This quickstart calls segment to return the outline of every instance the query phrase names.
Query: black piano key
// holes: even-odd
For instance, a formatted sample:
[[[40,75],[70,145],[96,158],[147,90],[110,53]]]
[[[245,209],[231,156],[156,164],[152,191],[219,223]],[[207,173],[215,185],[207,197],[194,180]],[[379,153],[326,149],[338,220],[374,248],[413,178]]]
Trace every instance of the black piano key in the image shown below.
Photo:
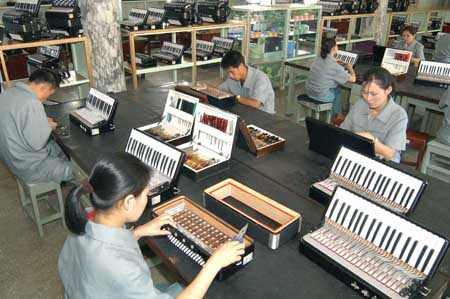
[[[363,182],[362,185],[364,187],[368,186],[366,184],[366,183],[369,184],[367,183],[369,180],[370,176],[372,172],[372,171],[373,170],[369,169],[368,170],[365,177]]]
[[[418,242],[419,241],[415,240],[409,252],[405,261],[407,263],[409,263],[409,259],[410,260],[412,255],[414,252]]]
[[[353,163],[350,173],[348,178],[349,178],[351,181],[355,170],[357,166],[357,164],[355,163]]]
[[[350,229],[354,232],[356,232],[356,230],[359,225],[359,223],[363,215],[363,212],[361,211],[358,216],[357,220],[354,225],[353,229]]]
[[[379,222],[372,237],[371,242],[373,243],[375,239],[378,234],[379,231],[382,224],[383,223]]]
[[[345,201],[341,206],[339,210],[338,214],[335,220],[335,222],[338,222],[339,219],[341,214],[342,214],[342,212],[346,205]]]
[[[375,219],[373,219],[366,234],[365,239],[368,240],[370,234],[377,220]]]
[[[356,218],[358,211],[358,209],[357,209],[355,210],[354,210],[353,214],[350,220],[349,224],[347,228],[350,229],[353,223]]]
[[[395,250],[402,235],[402,232],[399,232],[391,250],[390,253],[393,253]]]
[[[394,201],[396,201],[398,194],[399,196],[399,191],[402,189],[403,185],[401,182],[398,186],[398,188],[395,193],[395,194],[392,199]]]
[[[349,162],[346,167],[343,174],[344,177],[347,177],[347,173],[349,169],[352,164],[352,161],[351,160],[347,161]]]
[[[150,148],[150,150],[147,156],[147,164],[151,166],[152,165],[151,162],[152,158],[154,154],[154,152],[153,148]]]
[[[169,164],[169,168],[167,173],[171,178],[173,174],[173,173],[175,169],[174,170],[175,164],[176,166],[175,160],[171,159]]]
[[[386,176],[382,176],[380,183],[378,186],[378,187],[375,192],[378,194],[380,194],[386,180]]]
[[[125,148],[125,151],[128,152],[129,152],[130,147],[131,145],[132,139],[129,139],[127,142],[127,144]]]
[[[386,239],[387,235],[388,235],[391,228],[389,225],[384,232],[384,233],[381,240],[379,247],[383,249],[386,249],[383,246],[384,243]]]
[[[168,169],[169,160],[170,160],[168,156],[165,156],[164,159],[162,167],[162,172],[166,174]]]
[[[391,189],[388,196],[386,197],[393,200],[392,195],[394,191],[397,186],[398,182],[396,181],[395,181],[392,188]]]
[[[366,214],[362,222],[357,234],[360,235],[363,228],[364,227],[368,217],[368,215]]]
[[[136,150],[138,144],[137,140],[133,140],[133,144],[131,153],[134,155],[135,154],[135,150]]]
[[[342,218],[341,219],[340,224],[342,225],[344,222],[347,216],[350,209],[350,206],[348,205],[346,210]]]
[[[426,251],[428,247],[427,245],[424,245],[421,252],[420,253],[417,260],[415,266],[414,266],[417,270],[419,266],[422,259],[423,258]]]
[[[386,244],[385,250],[388,250],[390,246],[392,241],[393,241],[397,231],[398,230],[394,229],[393,230],[391,234],[387,243]]]
[[[370,190],[371,190],[370,187],[371,184],[374,179],[375,181],[375,177],[376,173],[377,172],[373,171],[369,179],[366,187]]]
[[[143,156],[142,159],[144,163],[148,164],[147,162],[148,154],[150,151],[150,147],[147,147],[146,151],[145,151]]]
[[[382,193],[381,191],[381,195],[385,196],[386,198],[386,193],[385,195],[388,186],[390,185],[391,179],[392,178],[388,178],[386,183],[384,187]]]
[[[358,185],[360,181],[363,173],[364,173],[365,169],[365,166],[363,166],[362,165],[361,170],[357,179]]]
[[[162,156],[162,154],[158,152],[158,156],[155,164],[156,167],[154,168],[158,167],[160,161]]]
[[[411,237],[408,237],[401,251],[399,258],[402,259],[403,259],[403,256],[411,240]]]
[[[422,272],[424,272],[433,255],[435,250],[433,249],[431,249],[421,269],[419,270]]]
[[[156,157],[157,155],[157,151],[155,150],[153,150],[153,155],[151,157],[150,165],[153,167],[155,164]]]
[[[405,204],[401,206],[407,207],[409,203],[411,200],[412,198],[413,200],[413,194],[415,190],[416,189],[411,188],[406,200]]]
[[[357,164],[356,163],[355,172],[351,175],[350,180],[354,182],[355,182],[358,174],[361,168],[361,165]]]
[[[344,163],[343,163],[341,168],[338,172],[339,174],[343,176],[344,175],[344,171],[347,165],[347,163],[350,161],[346,158],[345,157]]]
[[[381,174],[381,172],[377,177],[374,185],[371,189],[370,187],[370,190],[375,192],[375,191],[377,188],[380,182],[382,177],[384,177]]]
[[[406,189],[403,194],[403,195],[399,204],[403,206],[403,202],[404,202],[407,196],[408,192],[410,189],[410,188],[408,185]]]
[[[329,217],[329,219],[332,219],[333,217],[334,212],[337,205],[339,201],[339,200],[337,197],[336,200],[335,200],[330,212]]]

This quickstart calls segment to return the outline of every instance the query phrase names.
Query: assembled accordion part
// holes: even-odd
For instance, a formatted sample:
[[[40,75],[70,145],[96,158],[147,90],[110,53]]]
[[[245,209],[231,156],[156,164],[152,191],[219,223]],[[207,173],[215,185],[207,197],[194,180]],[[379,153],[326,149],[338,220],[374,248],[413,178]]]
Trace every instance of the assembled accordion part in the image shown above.
[[[300,251],[333,274],[363,296],[370,298],[383,298],[387,299],[414,298],[425,291],[424,286],[434,275],[448,248],[448,240],[411,221],[351,192],[344,188],[338,186],[325,213],[323,221],[319,228],[303,237],[300,242]]]
[[[146,23],[149,15],[149,10],[145,9],[132,8],[129,13],[128,18],[128,19],[121,22],[121,27],[127,30],[132,31],[136,31],[140,30],[147,29]]]
[[[359,11],[360,14],[369,13],[374,13],[376,9],[377,9],[379,5],[378,0],[360,0],[360,4]]]
[[[238,144],[242,147],[248,148],[257,158],[264,156],[267,154],[284,148],[286,140],[274,134],[264,130],[252,124],[247,125],[245,121],[241,120],[239,127],[241,133],[238,138]]]
[[[280,246],[293,238],[299,233],[301,226],[301,218],[300,214],[236,181],[232,179],[228,179],[219,183],[204,190],[203,197],[205,207],[235,227],[241,227],[248,223],[248,235],[266,245],[271,249],[276,249]]]
[[[179,177],[181,168],[183,164],[185,156],[184,152],[151,136],[136,129],[132,129],[125,149],[125,152],[132,154],[149,166],[150,170],[150,191],[148,195],[151,199],[151,206],[161,203],[161,199],[160,195],[169,190],[175,188]]]
[[[214,48],[214,43],[212,42],[201,40],[196,40],[196,54],[197,60],[201,60],[205,61],[211,59],[213,54]],[[184,50],[184,55],[188,57],[192,57],[192,52],[193,52],[191,48],[190,48],[185,51]]]
[[[58,67],[60,54],[60,50],[61,50],[60,46],[52,45],[54,46],[42,46],[37,48],[37,52],[28,56],[27,61],[28,64],[37,68],[43,68],[54,69]]]
[[[223,109],[231,107],[236,104],[236,96],[232,94],[215,87],[209,85],[205,83],[199,83],[193,86],[178,85],[175,89],[181,92],[191,95],[191,96],[199,98],[201,102],[215,106]]]
[[[355,14],[359,13],[360,4],[359,2],[361,1],[353,0],[329,0],[327,1],[318,1],[317,4],[322,6],[322,11],[323,15],[329,15],[331,16],[347,14]]]
[[[200,266],[204,266],[209,257],[223,244],[232,240],[232,238],[238,235],[239,231],[226,222],[188,198],[184,196],[179,196],[153,209],[153,215],[158,216],[165,214],[171,215],[177,227],[167,226],[163,228],[173,233],[166,238]],[[232,264],[220,270],[216,277],[219,281],[225,279],[253,260],[254,242],[249,236],[244,236],[243,241],[245,245],[245,252],[240,262]]]
[[[164,41],[160,53],[155,54],[151,55],[159,61],[166,64],[180,64],[182,61],[184,46],[179,44]]]
[[[178,145],[190,141],[191,136],[194,123],[196,108],[199,101],[197,98],[172,90],[170,90],[168,94],[162,118],[159,122],[144,126],[138,129],[159,139],[173,145]]]
[[[388,0],[388,10],[395,11],[407,11],[410,4],[410,0]]]
[[[237,115],[231,113],[212,106],[199,103],[197,106],[192,136],[192,141],[178,146],[178,148],[186,152],[186,159],[184,165],[184,172],[195,180],[199,180],[230,167],[230,163],[231,155],[235,145],[237,133],[238,121],[239,119]]]
[[[395,34],[401,35],[401,31],[405,25],[405,23],[407,19],[407,15],[406,15],[400,14],[402,15],[394,15],[393,14],[391,23],[390,34],[396,35]]]
[[[106,132],[111,131],[115,129],[113,122],[118,103],[119,101],[93,88],[91,88],[87,97],[85,106],[71,112],[70,115],[70,120],[90,136],[94,136]]]
[[[421,61],[418,69],[417,76],[415,79],[415,83],[419,84],[432,86],[439,87],[447,89],[450,84],[450,64],[444,63],[435,62],[427,61]]]
[[[387,70],[398,80],[403,80],[407,74],[408,70],[412,57],[412,51],[407,51],[396,49],[390,48],[386,48],[384,54],[381,66]]]
[[[323,27],[322,30],[322,39],[335,39],[337,35],[338,31],[338,29],[337,28],[327,27]]]
[[[213,56],[218,57],[222,57],[231,50],[233,49],[234,41],[233,39],[218,37],[213,37],[212,41],[214,44],[214,49]]]
[[[52,5],[50,9],[45,12],[45,17],[49,28],[51,33],[62,34],[65,36],[69,36],[73,37],[83,35],[83,30],[81,20],[81,15],[77,0],[52,0]]]
[[[135,59],[136,65],[137,65],[144,68],[155,67],[157,66],[157,60],[151,56],[147,54],[141,53],[135,53]],[[127,55],[127,60],[131,65],[131,56],[129,55]]]
[[[197,4],[197,14],[201,21],[211,23],[225,23],[230,12],[228,0],[199,0]]]
[[[427,184],[424,180],[420,179],[374,159],[370,158],[342,146],[332,166],[329,177],[325,180],[313,184],[310,189],[310,196],[315,199],[323,203],[329,203],[333,192],[337,186],[343,186],[366,198],[402,215],[408,215],[412,212],[426,188]]]
[[[171,25],[186,26],[192,25],[194,22],[195,14],[195,10],[192,2],[184,1],[180,1],[178,0],[174,2],[168,2],[164,4],[164,10],[166,11],[165,18],[167,22]]]
[[[163,9],[150,7],[150,8],[146,9],[148,10],[148,15],[147,19],[146,24],[147,29],[152,29],[150,30],[158,29],[162,29],[166,27],[166,25],[164,21],[165,14],[165,10]]]
[[[336,56],[336,60],[341,63],[346,64],[350,64],[353,66],[355,65],[358,58],[358,54],[350,52],[339,50],[338,51]]]
[[[5,27],[5,33],[9,38],[20,41],[27,42],[39,40],[41,36],[41,23],[38,16],[41,3],[41,0],[18,0],[15,4],[14,10],[9,10],[3,13],[2,20]]]

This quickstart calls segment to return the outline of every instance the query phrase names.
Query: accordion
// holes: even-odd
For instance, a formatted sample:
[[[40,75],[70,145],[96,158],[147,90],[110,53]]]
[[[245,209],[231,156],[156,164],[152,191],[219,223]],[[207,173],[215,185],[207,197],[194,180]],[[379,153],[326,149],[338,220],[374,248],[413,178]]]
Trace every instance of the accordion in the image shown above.
[[[147,29],[146,23],[148,18],[149,12],[149,11],[145,9],[141,9],[133,8],[129,11],[128,19],[122,22],[121,23],[121,27],[127,30],[132,31]]]
[[[200,40],[196,40],[196,54],[197,60],[201,60],[205,61],[211,59],[214,49],[214,43],[212,42]],[[185,51],[184,50],[184,55],[192,58],[192,49],[190,48]]]
[[[344,188],[338,187],[334,193],[330,204],[327,208],[321,225],[315,230],[303,236],[300,242],[300,251],[333,274],[361,295],[370,298],[383,298],[387,299],[416,298],[419,293],[425,293],[424,285],[433,277],[448,248],[448,240],[411,221],[359,196]]]
[[[137,65],[144,68],[155,67],[157,66],[157,60],[149,55],[148,54],[140,53],[135,53],[136,59],[136,65]],[[128,63],[132,64],[131,63],[131,57],[132,56],[128,55],[127,58]]]
[[[188,198],[184,196],[180,196],[160,205],[153,210],[153,215],[158,216],[165,214],[171,215],[176,224],[176,227],[168,226],[163,228],[172,232],[167,237],[169,241],[192,260],[201,267],[205,264],[209,257],[223,244],[229,241],[234,237],[238,235],[239,231],[235,228],[204,208],[198,205]],[[252,261],[254,249],[254,242],[249,236],[244,236],[242,241],[245,245],[245,251],[241,261],[221,269],[215,278],[218,280],[223,280],[230,276]]]
[[[165,18],[167,22],[171,25],[185,26],[192,25],[195,19],[195,10],[193,4],[189,2],[175,1],[176,2],[164,3],[164,10],[166,11]]]
[[[395,11],[407,11],[410,4],[410,0],[388,0],[388,10]]]
[[[391,34],[396,34],[400,35],[402,29],[405,25],[405,23],[407,19],[407,15],[393,15],[392,18],[391,26],[390,31]]]
[[[5,27],[5,32],[9,38],[23,42],[27,42],[39,40],[41,36],[42,26],[38,16],[41,3],[41,0],[20,0],[15,3],[14,10],[9,10],[3,13],[2,20]]]
[[[240,133],[238,139],[238,145],[249,150],[252,153],[258,158],[264,156],[269,153],[279,150],[283,149],[286,142],[286,140],[274,134],[264,130],[254,125],[247,125],[245,121],[241,120],[239,127],[240,129]]]
[[[408,215],[412,212],[426,188],[427,183],[423,180],[412,175],[406,173],[375,159],[370,158],[342,146],[333,164],[328,178],[322,181],[313,184],[310,189],[310,197],[328,205],[333,192],[337,186],[343,186],[362,196],[399,214],[404,215]]]
[[[218,0],[214,1],[210,0],[200,0],[197,4],[197,15],[199,19],[203,22],[214,23],[225,23],[230,12],[230,8],[228,6],[228,0]]]
[[[170,90],[168,94],[162,118],[159,122],[144,126],[138,129],[164,142],[174,145],[178,145],[190,141],[194,122],[196,108],[199,101],[197,98],[172,90]]]
[[[168,42],[164,42],[159,53],[151,55],[159,61],[166,64],[179,64],[182,62],[182,58],[184,49],[184,46],[179,44]]]
[[[412,57],[412,51],[407,51],[390,48],[386,48],[381,65],[381,66],[387,70],[398,80],[402,80],[406,76]]]
[[[379,5],[378,0],[360,0],[359,14],[360,13],[362,14],[367,13],[374,13],[378,6]]]
[[[78,6],[77,0],[52,0],[52,5],[50,9],[45,12],[45,17],[49,28],[51,33],[59,34],[63,34],[65,36],[71,36],[69,37],[79,36],[83,34],[83,30],[81,20],[81,16],[80,9]]]
[[[354,66],[358,58],[358,54],[350,52],[339,50],[338,51],[336,57],[336,61],[337,59],[338,63],[345,64],[350,64],[353,66]]]
[[[218,37],[213,37],[212,42],[214,43],[214,47],[213,56],[218,57],[222,57],[228,52],[233,49],[234,44],[234,40],[233,39]]]
[[[106,132],[115,130],[115,127],[113,121],[118,104],[118,100],[100,92],[93,88],[91,88],[87,97],[85,106],[75,110],[70,113],[70,120],[77,126],[90,136],[94,136]]]
[[[149,203],[153,206],[161,202],[161,195],[166,192],[170,194],[165,198],[170,198],[174,193],[172,190],[176,188],[176,184],[178,180],[185,156],[184,152],[181,151],[176,148],[140,131],[136,129],[132,129],[124,151],[135,156],[148,165],[150,172],[150,191],[148,195],[151,199]]]
[[[418,69],[416,78],[415,79],[415,83],[419,84],[426,85],[443,88],[447,89],[450,84],[450,64],[444,63],[435,62],[427,61],[421,61]]]
[[[54,69],[58,67],[59,62],[60,50],[60,46],[42,46],[38,48],[36,54],[32,54],[28,56],[27,61],[28,64],[37,68],[43,68]]]
[[[175,87],[175,90],[179,91],[197,98],[202,102],[208,104],[224,109],[234,106],[236,102],[236,96],[232,94],[215,87],[209,85],[205,83],[199,83],[199,84],[192,86],[179,85]]]
[[[235,227],[241,227],[248,224],[248,228],[247,232],[250,236],[266,245],[271,249],[276,249],[280,246],[293,238],[300,232],[301,224],[301,218],[300,214],[232,179],[228,179],[219,183],[204,190],[203,196],[205,207]]]
[[[359,13],[360,3],[360,1],[354,0],[329,0],[327,1],[318,1],[318,3],[317,4],[322,6],[322,11],[323,15],[327,15],[331,16],[347,14],[355,14]]]
[[[212,106],[199,103],[196,110],[195,121],[191,141],[178,146],[178,148],[186,152],[186,158],[183,169],[186,174],[195,180],[200,180],[230,167],[230,163],[231,155],[235,145],[237,133],[238,121],[239,119],[237,115],[231,113]]]
[[[154,8],[151,7],[147,9],[148,11],[148,15],[147,19],[146,24],[147,29],[162,29],[166,27],[166,25],[164,21],[165,14],[165,10],[164,9]]]

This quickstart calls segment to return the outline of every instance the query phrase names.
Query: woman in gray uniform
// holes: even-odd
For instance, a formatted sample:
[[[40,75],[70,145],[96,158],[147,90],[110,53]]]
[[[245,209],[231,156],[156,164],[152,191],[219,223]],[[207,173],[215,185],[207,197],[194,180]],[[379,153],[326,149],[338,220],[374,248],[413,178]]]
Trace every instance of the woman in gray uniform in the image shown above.
[[[220,268],[239,261],[244,253],[244,244],[237,241],[230,241],[219,247],[204,265],[197,276],[184,290],[169,288],[168,293],[162,293],[154,286],[149,269],[139,247],[138,240],[143,237],[171,234],[166,230],[160,229],[165,225],[176,225],[170,215],[163,215],[133,229],[124,228],[125,224],[137,222],[147,205],[150,178],[149,168],[137,158],[124,152],[101,159],[95,166],[89,178],[70,192],[66,201],[65,214],[67,226],[71,233],[67,238],[59,257],[58,266],[59,272],[65,291],[65,298],[98,298],[121,299],[126,298],[167,299],[176,297],[178,299],[202,299]],[[96,213],[89,221],[79,199],[84,194],[88,195]]]
[[[340,127],[353,132],[374,141],[376,154],[388,160],[399,163],[401,151],[406,150],[406,132],[408,120],[405,110],[395,102],[392,96],[395,92],[395,82],[391,74],[385,68],[377,67],[366,72],[363,77],[362,94],[362,99],[358,100],[351,109],[345,120]]]
[[[348,64],[344,67],[338,63],[335,57],[337,53],[338,49],[335,39],[325,39],[322,43],[320,55],[314,62],[311,67],[305,86],[307,96],[315,100],[328,103],[333,102],[333,114],[341,114],[341,105],[339,84],[340,86],[348,82],[356,82],[356,76],[351,64]]]
[[[424,46],[419,42],[416,39],[417,28],[412,26],[406,26],[402,29],[401,34],[402,40],[397,42],[393,44],[393,48],[407,51],[411,51],[413,54],[412,60],[416,65],[419,60],[425,60],[424,51]]]

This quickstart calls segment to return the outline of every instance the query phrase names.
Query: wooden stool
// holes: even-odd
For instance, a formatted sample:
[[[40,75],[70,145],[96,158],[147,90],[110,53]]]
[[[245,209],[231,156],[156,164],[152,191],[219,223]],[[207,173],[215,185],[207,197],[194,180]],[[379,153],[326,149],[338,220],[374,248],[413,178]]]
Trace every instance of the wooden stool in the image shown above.
[[[423,161],[422,160],[421,172],[426,174],[430,174],[430,169],[431,171],[435,170],[448,176],[450,175],[450,146],[441,143],[435,140],[431,140],[433,141],[428,142],[427,147]]]
[[[420,170],[420,166],[422,162],[425,151],[427,141],[429,137],[430,136],[426,133],[415,131],[411,129],[407,129],[407,142],[408,140],[407,146],[408,146],[417,150],[418,152],[416,161],[414,162],[402,160],[401,163],[406,165],[415,166],[415,170]]]
[[[16,177],[16,181],[18,186],[20,197],[22,207],[27,215],[36,223],[40,236],[43,237],[43,225],[61,218],[64,227],[65,227],[64,206],[60,184],[54,182],[40,183],[29,184]],[[57,212],[42,218],[41,219],[38,203],[38,201],[43,199],[48,200],[48,193],[52,192],[56,192],[59,209],[53,208]]]
[[[300,111],[302,107],[307,109],[307,115],[309,115],[315,118],[315,119],[319,119],[320,113],[321,112],[326,112],[327,116],[326,120],[329,124],[330,120],[331,122],[333,103],[331,102],[332,103],[321,102],[308,97],[306,94],[302,94],[304,95],[299,95],[297,99],[298,107],[297,118],[297,122],[301,121]],[[314,113],[309,113],[312,111]],[[315,115],[310,115],[313,114]]]

